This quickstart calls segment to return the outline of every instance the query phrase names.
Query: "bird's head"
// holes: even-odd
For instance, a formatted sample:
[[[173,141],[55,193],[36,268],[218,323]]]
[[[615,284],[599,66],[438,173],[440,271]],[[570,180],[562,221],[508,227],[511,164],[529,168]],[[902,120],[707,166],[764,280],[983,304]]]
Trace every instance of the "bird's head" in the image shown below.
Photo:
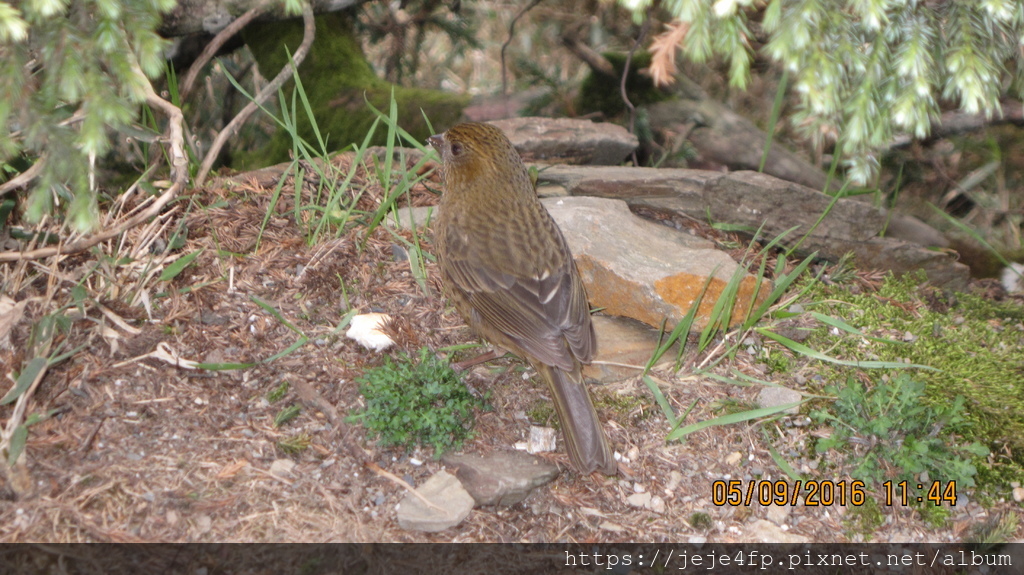
[[[526,173],[526,169],[520,157],[505,134],[497,127],[488,124],[468,122],[456,125],[445,132],[428,138],[428,142],[438,151],[443,161],[446,179],[450,185],[456,180],[489,176],[503,178],[517,178],[520,172]]]

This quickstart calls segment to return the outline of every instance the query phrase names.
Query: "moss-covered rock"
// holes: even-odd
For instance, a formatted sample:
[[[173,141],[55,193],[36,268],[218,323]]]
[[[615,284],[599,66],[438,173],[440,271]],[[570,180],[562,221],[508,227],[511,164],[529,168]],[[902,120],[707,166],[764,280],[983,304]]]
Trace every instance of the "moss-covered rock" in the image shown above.
[[[328,151],[339,150],[355,142],[362,143],[376,116],[366,102],[385,112],[389,109],[392,90],[397,103],[399,125],[420,141],[431,135],[423,116],[428,116],[435,130],[442,130],[458,122],[470,97],[431,90],[396,86],[378,78],[367,60],[355,35],[350,17],[341,11],[316,16],[316,36],[309,54],[299,68],[300,79],[320,133],[327,142]],[[302,21],[296,20],[252,24],[244,31],[244,38],[258,64],[262,74],[272,78],[287,63],[289,54],[299,48],[303,35]],[[292,146],[291,136],[284,130],[279,129],[263,149],[236,157],[234,168],[251,169],[287,160]],[[297,106],[299,133],[308,142],[316,142],[316,136],[300,102]],[[387,131],[379,128],[370,143],[374,145],[385,144]],[[291,94],[294,81],[285,84],[284,93]]]

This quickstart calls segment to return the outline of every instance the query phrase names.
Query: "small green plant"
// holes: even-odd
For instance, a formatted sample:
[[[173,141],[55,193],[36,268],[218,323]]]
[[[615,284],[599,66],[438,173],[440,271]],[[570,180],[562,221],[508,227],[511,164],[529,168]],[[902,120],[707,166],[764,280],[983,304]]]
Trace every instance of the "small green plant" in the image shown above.
[[[958,446],[949,431],[965,421],[963,413],[963,397],[959,396],[952,402],[932,405],[924,401],[924,384],[904,372],[890,381],[882,381],[872,388],[867,388],[851,376],[842,388],[827,387],[826,391],[837,396],[832,412],[822,409],[811,411],[811,417],[818,422],[833,424],[834,430],[830,437],[819,440],[815,449],[820,453],[858,443],[865,443],[871,447],[857,458],[850,476],[871,483],[879,484],[888,479],[916,484],[921,474],[925,472],[930,479],[956,483],[962,487],[974,487],[977,470],[971,462],[972,457],[985,457],[989,450],[978,443]]]
[[[301,412],[301,406],[295,404],[291,404],[278,412],[274,419],[274,427],[282,427],[284,424],[298,416]]]
[[[277,402],[281,399],[286,395],[290,388],[290,383],[286,381],[281,383],[278,387],[272,390],[267,394],[267,398],[268,402],[273,403]]]
[[[560,423],[555,416],[553,404],[547,400],[540,400],[534,403],[533,407],[526,412],[527,416],[530,422],[545,424],[551,424],[557,427]]]
[[[277,442],[277,447],[283,452],[287,454],[294,455],[298,454],[306,450],[311,445],[311,438],[306,432],[286,437]]]
[[[464,441],[472,437],[473,407],[483,407],[484,402],[472,396],[462,383],[459,376],[449,365],[432,354],[428,348],[421,348],[416,359],[403,353],[394,361],[386,357],[384,365],[370,370],[356,380],[361,384],[360,391],[366,400],[366,408],[348,417],[349,421],[362,423],[384,446],[395,445],[409,449],[415,444],[434,446],[438,458],[444,450],[459,448]]]

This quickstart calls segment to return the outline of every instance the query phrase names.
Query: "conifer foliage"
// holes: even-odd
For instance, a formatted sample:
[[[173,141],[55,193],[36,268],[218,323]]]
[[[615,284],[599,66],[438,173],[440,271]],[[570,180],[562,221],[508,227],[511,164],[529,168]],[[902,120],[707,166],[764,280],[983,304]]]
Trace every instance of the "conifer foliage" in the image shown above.
[[[754,49],[786,70],[799,105],[790,120],[819,147],[830,139],[840,145],[848,172],[854,181],[865,184],[878,171],[875,153],[888,145],[899,132],[919,138],[927,136],[943,102],[989,118],[999,114],[1001,97],[1024,98],[1024,3],[1019,0],[936,1],[902,0],[672,0],[661,4],[676,20],[652,47],[655,52],[680,48],[687,57],[700,63],[716,56],[729,63],[731,86],[746,88]],[[641,19],[653,0],[619,0]],[[664,55],[659,61],[670,63],[674,60]]]

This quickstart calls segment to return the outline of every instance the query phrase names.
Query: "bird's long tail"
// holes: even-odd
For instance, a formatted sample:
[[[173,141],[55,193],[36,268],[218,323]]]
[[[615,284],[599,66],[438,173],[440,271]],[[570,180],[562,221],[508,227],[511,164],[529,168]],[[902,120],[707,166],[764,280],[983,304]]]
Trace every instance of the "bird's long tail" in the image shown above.
[[[534,365],[543,380],[547,383],[553,397],[570,459],[580,473],[587,474],[597,470],[609,475],[616,475],[617,467],[611,447],[605,435],[578,364],[573,372],[567,372],[555,367],[539,364]]]

